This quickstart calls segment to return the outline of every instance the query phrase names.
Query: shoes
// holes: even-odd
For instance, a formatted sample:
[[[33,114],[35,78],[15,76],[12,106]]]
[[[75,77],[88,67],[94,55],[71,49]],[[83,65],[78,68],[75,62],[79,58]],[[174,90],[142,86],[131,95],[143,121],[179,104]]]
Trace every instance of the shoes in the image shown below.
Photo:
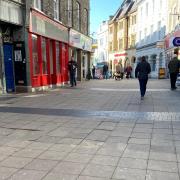
[[[141,100],[144,100],[144,96],[141,96]]]
[[[178,88],[176,87],[172,88],[170,89],[172,90],[176,90]]]

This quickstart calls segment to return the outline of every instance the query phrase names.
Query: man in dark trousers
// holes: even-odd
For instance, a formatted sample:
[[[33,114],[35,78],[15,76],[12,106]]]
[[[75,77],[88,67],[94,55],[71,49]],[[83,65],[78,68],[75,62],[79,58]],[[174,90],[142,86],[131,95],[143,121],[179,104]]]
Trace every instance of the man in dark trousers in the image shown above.
[[[107,81],[108,77],[108,65],[106,64],[104,64],[103,69],[103,75],[104,79],[106,79]]]
[[[145,99],[144,98],[144,96],[146,92],[146,87],[148,80],[148,75],[151,71],[151,69],[150,65],[146,60],[145,56],[142,56],[141,61],[137,66],[135,70],[135,77],[139,79],[140,90],[141,96],[141,100]]]
[[[77,85],[76,80],[76,74],[77,64],[75,60],[74,61],[74,57],[71,57],[71,59],[68,63],[68,68],[70,77],[70,81],[71,87],[76,86]]]
[[[172,90],[178,89],[177,88],[176,86],[175,86],[177,78],[177,76],[179,72],[180,65],[180,61],[178,59],[178,54],[179,50],[177,47],[174,51],[174,53],[175,57],[169,62],[168,66],[170,75],[171,89]]]

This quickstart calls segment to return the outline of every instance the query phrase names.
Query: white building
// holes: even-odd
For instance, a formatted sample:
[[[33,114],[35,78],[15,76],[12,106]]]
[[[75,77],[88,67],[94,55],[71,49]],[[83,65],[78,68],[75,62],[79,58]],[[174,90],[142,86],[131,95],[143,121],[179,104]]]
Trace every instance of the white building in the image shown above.
[[[103,21],[100,25],[97,31],[97,35],[98,51],[97,49],[98,53],[98,63],[103,62],[108,62],[108,21]]]
[[[165,68],[165,62],[164,47],[161,48],[157,46],[164,38],[166,34],[168,11],[168,0],[137,0],[138,5],[137,14],[137,44],[137,48],[136,53],[137,61],[142,56],[146,56],[147,59],[151,66],[152,74],[151,72],[151,77],[153,77],[157,78],[159,73],[159,68]]]

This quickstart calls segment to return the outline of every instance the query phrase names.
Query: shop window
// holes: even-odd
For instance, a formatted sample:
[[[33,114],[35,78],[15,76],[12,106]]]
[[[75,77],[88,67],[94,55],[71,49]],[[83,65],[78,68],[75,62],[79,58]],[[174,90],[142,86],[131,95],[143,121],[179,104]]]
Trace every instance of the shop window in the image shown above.
[[[37,39],[38,39],[36,35],[32,35],[32,55],[33,69],[33,75],[37,75],[40,74],[40,70],[38,56],[38,52]]]
[[[58,42],[56,42],[56,72],[59,73],[60,73],[60,43]]]
[[[53,41],[51,39],[50,44],[50,74],[53,74]]]
[[[48,73],[47,66],[47,61],[46,48],[46,39],[44,38],[43,37],[41,42],[42,48],[42,62],[43,74],[47,74]]]

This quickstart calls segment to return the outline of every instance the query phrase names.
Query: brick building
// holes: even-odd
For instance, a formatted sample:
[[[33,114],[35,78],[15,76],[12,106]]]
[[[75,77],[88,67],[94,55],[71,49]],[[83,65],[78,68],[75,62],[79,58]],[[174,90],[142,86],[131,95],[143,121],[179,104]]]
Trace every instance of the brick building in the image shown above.
[[[86,77],[88,67],[90,59],[91,45],[91,40],[88,35],[89,33],[89,0],[26,0],[24,5],[20,0],[16,0],[19,6],[22,5],[21,26],[13,35],[14,35],[13,39],[16,39],[17,43],[12,45],[12,70],[14,79],[10,83],[13,87],[10,91],[31,91],[47,89],[48,88],[59,85],[60,86],[68,82],[68,74],[67,63],[71,56],[74,56],[78,63],[78,69],[77,76],[79,81]],[[11,3],[7,0],[8,5]],[[5,79],[7,83],[7,78],[5,78]]]

